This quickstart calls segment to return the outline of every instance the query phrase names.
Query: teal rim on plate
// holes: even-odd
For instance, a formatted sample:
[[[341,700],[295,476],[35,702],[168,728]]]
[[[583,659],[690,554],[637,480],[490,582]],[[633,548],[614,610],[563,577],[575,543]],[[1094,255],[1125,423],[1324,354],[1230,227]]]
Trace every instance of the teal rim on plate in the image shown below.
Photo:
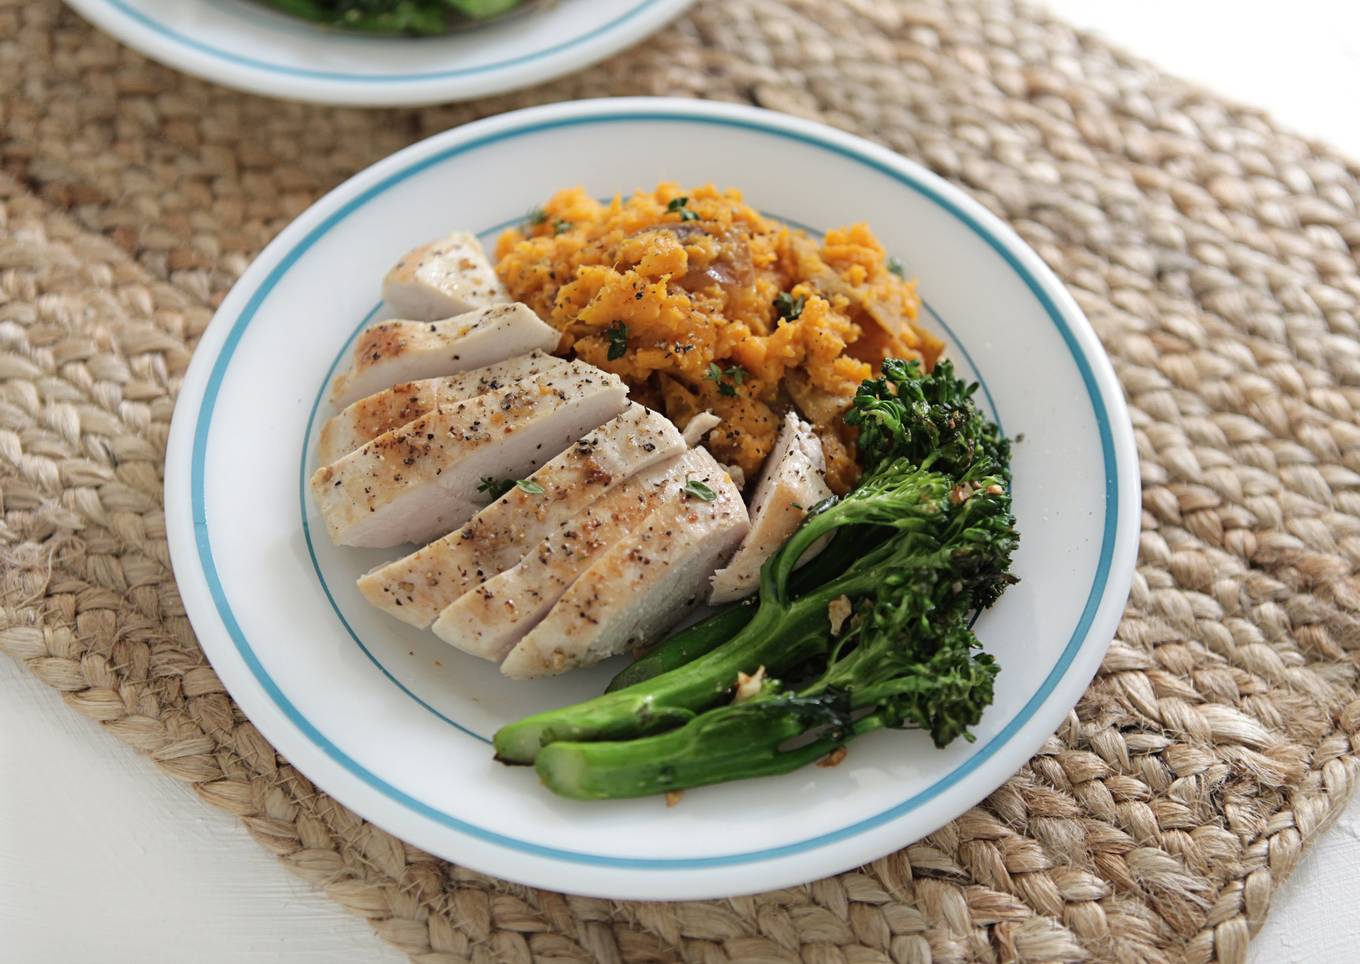
[[[1047,701],[1081,650],[1107,590],[1119,527],[1120,486],[1118,461],[1108,401],[1071,325],[1042,283],[998,235],[923,178],[850,145],[806,130],[787,129],[751,116],[720,116],[702,112],[601,109],[597,112],[547,120],[523,120],[521,124],[475,138],[405,164],[342,205],[286,251],[249,298],[232,324],[211,369],[193,430],[190,460],[190,498],[197,555],[217,612],[242,661],[278,710],[321,752],[370,789],[420,817],[493,845],[556,861],[631,870],[687,870],[749,864],[790,856],[844,841],[903,816],[949,790],[1007,746]],[[966,760],[928,787],[871,816],[797,842],[756,850],[697,858],[619,857],[550,847],[488,830],[420,801],[367,770],[300,713],[267,672],[242,631],[216,571],[204,498],[204,462],[217,395],[238,343],[277,284],[311,247],[358,210],[410,176],[489,145],[557,128],[629,122],[673,123],[733,127],[775,138],[795,141],[841,156],[887,177],[944,209],[988,244],[1025,283],[1061,335],[1084,385],[1098,431],[1105,474],[1105,510],[1097,567],[1082,612],[1058,661],[1036,692],[997,734],[975,748]]]

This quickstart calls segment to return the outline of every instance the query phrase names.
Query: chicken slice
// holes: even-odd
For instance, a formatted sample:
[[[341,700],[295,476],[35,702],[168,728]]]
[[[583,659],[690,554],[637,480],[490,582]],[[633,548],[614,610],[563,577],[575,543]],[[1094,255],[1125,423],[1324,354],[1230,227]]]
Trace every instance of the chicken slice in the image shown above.
[[[555,675],[578,666],[588,665],[658,638],[706,598],[711,573],[729,557],[750,525],[739,491],[705,448],[694,448],[683,454],[683,477],[689,485],[663,504],[626,538],[607,549],[581,574],[545,617],[510,652],[500,668],[508,677],[527,678]],[[712,492],[713,501],[705,501],[694,493]]]
[[[559,334],[522,303],[493,306],[440,321],[427,322],[404,320],[383,321],[362,332],[354,347],[352,368],[337,378],[331,389],[331,402],[341,408],[396,384],[463,372],[535,350],[550,351],[558,344]]]
[[[477,488],[484,478],[519,479],[571,445],[585,433],[620,413],[627,405],[627,388],[618,377],[574,360],[562,371],[546,373],[474,398],[446,405],[376,438],[312,475],[312,493],[335,544],[384,548],[410,542],[425,543],[467,522],[485,502]]]
[[[761,473],[751,505],[751,530],[726,567],[714,575],[710,604],[717,605],[745,597],[759,588],[761,568],[766,560],[781,547],[802,522],[810,508],[832,494],[824,479],[825,464],[820,442],[812,427],[790,411]],[[804,553],[798,564],[805,564],[824,548],[825,540],[819,540]]]
[[[508,296],[476,236],[466,232],[459,232],[409,251],[386,275],[383,286],[383,299],[397,314],[417,320],[436,320],[510,301]]]
[[[562,370],[568,365],[567,361],[534,350],[527,355],[517,356],[483,367],[447,376],[403,383],[356,401],[326,422],[319,435],[317,464],[328,465],[380,435],[399,427],[433,410],[442,404],[464,400],[546,372]]]
[[[446,606],[487,579],[514,566],[532,546],[614,486],[637,473],[684,451],[684,442],[675,426],[664,416],[634,403],[622,414],[599,427],[534,472],[528,479],[544,490],[540,495],[515,487],[483,509],[468,524],[413,553],[371,571],[359,579],[358,588],[369,602],[400,620],[421,628],[429,626]]]
[[[683,459],[673,458],[637,475],[608,491],[531,548],[517,564],[465,593],[445,608],[431,628],[441,639],[472,655],[499,662],[546,614],[579,575],[602,553],[628,536],[651,514],[664,504],[682,498],[686,471],[691,471]]]

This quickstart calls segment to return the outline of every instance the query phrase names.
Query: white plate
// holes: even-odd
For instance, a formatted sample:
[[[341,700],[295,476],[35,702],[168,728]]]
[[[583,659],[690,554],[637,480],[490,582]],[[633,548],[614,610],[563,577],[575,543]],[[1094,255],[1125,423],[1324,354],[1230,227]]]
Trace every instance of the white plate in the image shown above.
[[[1071,296],[1019,237],[959,190],[890,151],[828,128],[769,112],[696,101],[633,99],[560,104],[496,117],[441,134],[380,162],[320,200],[271,243],[226,299],[195,353],[176,410],[167,462],[167,524],[179,588],[202,645],[233,696],[269,740],[318,785],[375,823],[430,852],[504,878],[557,890],[623,898],[700,898],[777,888],[845,870],[920,838],[964,811],[1008,778],[1058,725],[1086,686],[1112,637],[1130,586],[1139,520],[1139,480],[1129,419],[1110,365]],[[1022,539],[1015,567],[1022,580],[977,625],[1002,668],[995,701],[970,742],[937,750],[919,733],[877,733],[854,743],[842,765],[690,792],[671,810],[658,799],[584,804],[557,799],[539,786],[532,770],[493,763],[487,740],[499,725],[532,711],[596,694],[618,665],[520,684],[363,604],[353,579],[389,552],[332,548],[305,491],[327,381],[357,329],[383,311],[376,301],[381,274],[406,249],[459,227],[492,237],[562,186],[581,184],[598,196],[667,180],[740,186],[759,209],[816,230],[865,219],[921,283],[928,325],[947,339],[949,356],[983,383],[982,401],[1015,436],[1015,503]]]
[[[694,0],[555,0],[543,8],[526,10],[472,29],[436,38],[384,38],[346,34],[297,20],[249,0],[67,0],[88,20],[144,55],[196,76],[253,93],[290,99],[363,106],[408,106],[464,100],[526,87],[591,65],[651,34],[690,5]]]

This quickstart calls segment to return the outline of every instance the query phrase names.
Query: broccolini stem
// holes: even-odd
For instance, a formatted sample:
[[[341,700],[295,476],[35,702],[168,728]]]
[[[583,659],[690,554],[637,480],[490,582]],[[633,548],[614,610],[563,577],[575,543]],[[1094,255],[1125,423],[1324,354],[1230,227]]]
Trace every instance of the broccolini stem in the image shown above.
[[[795,749],[783,747],[806,731],[807,721],[800,713],[745,713],[741,705],[712,711],[682,727],[650,737],[626,741],[551,743],[539,753],[534,766],[542,782],[557,795],[579,799],[604,799],[636,797],[734,780],[790,772],[824,757],[861,730],[858,724],[829,732]],[[863,729],[878,728],[871,719]]]
[[[688,664],[719,646],[745,627],[757,611],[752,598],[722,609],[705,619],[671,636],[617,674],[604,691],[610,693],[641,683]]]
[[[790,772],[873,730],[888,727],[926,730],[939,747],[966,733],[991,701],[995,665],[987,655],[970,656],[966,631],[942,643],[936,656],[911,665],[898,679],[861,688],[842,689],[820,682],[798,694],[778,693],[710,710],[667,732],[631,740],[588,742],[553,742],[540,751],[534,764],[543,782],[557,794],[580,799],[634,797],[753,777]]]
[[[767,600],[788,601],[795,570],[802,557],[817,541],[846,524],[844,519],[835,510],[836,504],[829,501],[815,508],[779,551],[765,562],[762,567],[759,597],[763,605]],[[845,550],[844,540],[838,540],[841,544],[830,547],[829,555],[840,562]]]

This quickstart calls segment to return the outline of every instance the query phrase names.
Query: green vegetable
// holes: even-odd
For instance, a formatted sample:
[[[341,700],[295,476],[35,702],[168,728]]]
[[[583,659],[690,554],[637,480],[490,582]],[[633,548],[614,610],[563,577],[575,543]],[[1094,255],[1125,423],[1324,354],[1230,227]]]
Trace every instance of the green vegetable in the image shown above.
[[[720,395],[731,397],[738,395],[734,385],[740,385],[748,375],[745,369],[738,365],[729,366],[725,371],[715,363],[710,363],[706,371],[706,379],[717,383]],[[724,381],[725,377],[731,381]]]
[[[986,459],[1009,482],[1010,445],[994,423],[982,416],[973,397],[978,386],[958,380],[949,359],[939,361],[930,375],[924,375],[918,362],[887,359],[881,364],[882,377],[863,382],[844,421],[858,429],[859,458],[866,472],[871,474],[889,460],[902,459],[946,473],[961,479],[973,464]]]
[[[786,700],[779,715],[768,713],[765,703],[738,704],[703,714],[684,726],[649,738],[618,742],[578,743],[561,742],[548,745],[539,755],[536,767],[541,780],[557,794],[580,799],[601,799],[633,797],[795,770],[825,756],[840,744],[853,727],[847,702],[837,694],[830,697]],[[780,749],[811,730],[827,734],[795,749]]]
[[[628,328],[623,322],[615,321],[607,331],[609,346],[607,352],[607,360],[615,360],[625,356],[628,348]]]
[[[946,363],[927,376],[915,364],[885,363],[883,378],[864,383],[847,420],[860,426],[865,475],[851,494],[814,506],[804,523],[762,569],[758,607],[743,628],[692,661],[587,702],[529,717],[496,733],[496,755],[507,762],[535,762],[543,782],[560,794],[578,797],[633,796],[795,768],[862,733],[882,727],[923,727],[941,745],[966,732],[990,702],[996,663],[976,649],[967,621],[974,610],[991,604],[1012,580],[1007,569],[1016,543],[1005,469],[1006,443],[972,403],[972,387],[960,383]],[[790,692],[768,679],[754,699],[730,704],[738,673],[754,674],[762,667],[772,677],[803,681]],[[794,567],[810,545],[832,533],[833,545],[809,566],[816,579],[794,579]],[[834,634],[828,608],[834,603],[848,607],[849,619]],[[717,629],[712,624],[691,634],[695,649],[706,649]],[[810,742],[795,752],[785,746],[793,735]]]
[[[687,480],[681,490],[687,495],[705,502],[713,502],[717,496],[713,489],[701,481],[695,480]]]
[[[483,477],[477,487],[477,491],[487,494],[491,501],[495,501],[513,488],[517,488],[531,495],[542,495],[546,491],[541,484],[530,479],[496,479],[489,477]]]
[[[605,691],[613,692],[653,678],[671,670],[687,664],[715,648],[740,630],[749,622],[755,611],[754,600],[746,600],[726,607],[706,619],[672,635],[616,675]]]
[[[521,0],[444,0],[447,4],[453,7],[466,16],[475,19],[484,19],[500,15],[518,6]]]
[[[507,479],[496,479],[489,477],[482,477],[477,487],[477,491],[486,494],[494,502],[516,485],[515,480]]]
[[[889,257],[887,260],[887,267],[889,272],[901,278],[905,278],[905,269],[903,264],[897,257]]]
[[[682,222],[695,220],[699,220],[699,215],[694,211],[687,207],[688,198],[683,196],[672,199],[667,206],[668,212],[678,213]]]
[[[740,779],[791,772],[828,755],[855,737],[883,728],[927,728],[941,747],[979,720],[983,708],[991,702],[997,666],[988,655],[971,653],[975,640],[963,624],[951,624],[951,638],[938,640],[934,654],[903,653],[893,664],[871,668],[900,673],[876,689],[846,690],[824,681],[795,694],[773,693],[706,712],[683,726],[658,735],[625,741],[551,743],[540,752],[534,765],[543,783],[557,794],[582,800],[634,797]],[[844,672],[857,683],[860,675]]]
[[[483,19],[499,15],[519,6],[524,0],[264,0],[269,4],[286,13],[319,23],[331,25],[349,31],[386,34],[434,35],[447,32],[454,18]]]
[[[791,321],[798,319],[801,315],[806,303],[805,295],[794,296],[787,292],[781,292],[774,298],[774,304],[778,318]]]

